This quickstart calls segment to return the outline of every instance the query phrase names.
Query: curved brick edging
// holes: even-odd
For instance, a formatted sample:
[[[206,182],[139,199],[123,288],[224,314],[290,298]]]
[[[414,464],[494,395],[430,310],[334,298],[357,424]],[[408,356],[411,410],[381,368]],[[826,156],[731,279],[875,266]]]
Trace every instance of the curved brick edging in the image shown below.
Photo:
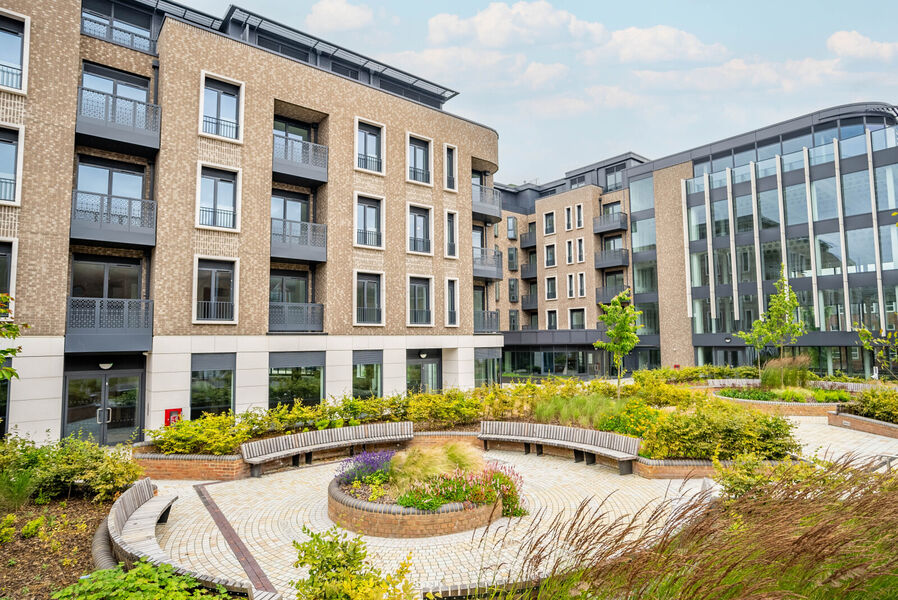
[[[827,414],[828,424],[832,426],[840,427],[877,435],[898,439],[898,425],[887,422],[843,412],[838,412],[834,411]]]
[[[228,481],[250,477],[250,465],[244,462],[241,455],[183,455],[134,452],[131,457],[143,468],[145,475],[155,479],[178,480],[207,480]]]
[[[446,535],[478,528],[489,524],[502,516],[501,498],[495,505],[485,505],[467,508],[461,503],[450,503],[444,505],[435,511],[428,511],[391,504],[379,504],[356,499],[344,493],[340,488],[337,480],[333,479],[328,487],[328,517],[342,528],[365,535],[377,537],[404,538],[431,537],[435,535]]]
[[[716,398],[733,402],[751,409],[755,409],[765,413],[781,416],[825,416],[838,407],[839,403],[795,402],[754,400],[735,398],[714,393],[713,396]]]
[[[643,457],[639,457],[634,463],[634,473],[648,479],[681,479],[710,477],[714,475],[715,471],[714,463],[710,460],[704,459],[650,459]],[[722,466],[732,466],[733,460],[719,461]],[[779,464],[787,461],[764,461],[770,465]],[[793,462],[800,459],[793,458]]]

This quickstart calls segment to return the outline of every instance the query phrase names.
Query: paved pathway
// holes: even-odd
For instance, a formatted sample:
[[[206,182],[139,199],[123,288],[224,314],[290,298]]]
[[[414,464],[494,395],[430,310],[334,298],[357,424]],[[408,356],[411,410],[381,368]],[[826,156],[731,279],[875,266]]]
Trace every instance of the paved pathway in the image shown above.
[[[833,458],[850,453],[855,454],[859,457],[865,457],[881,454],[898,454],[898,439],[886,437],[839,427],[829,426],[826,417],[808,416],[804,417],[789,417],[797,425],[796,434],[802,444],[804,454],[809,455],[827,456]]]

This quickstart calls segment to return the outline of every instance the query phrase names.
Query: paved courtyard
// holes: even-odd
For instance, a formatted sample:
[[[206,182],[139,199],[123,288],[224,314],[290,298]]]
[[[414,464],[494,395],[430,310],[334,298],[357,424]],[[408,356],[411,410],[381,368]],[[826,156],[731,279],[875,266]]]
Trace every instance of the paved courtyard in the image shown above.
[[[516,556],[527,533],[545,528],[553,515],[572,514],[585,499],[595,506],[607,496],[606,509],[610,518],[636,513],[639,509],[663,499],[692,494],[699,489],[701,481],[649,480],[633,475],[620,477],[614,468],[590,466],[560,458],[490,450],[488,458],[513,465],[523,477],[523,493],[530,515],[517,519],[501,519],[490,527],[446,536],[407,540],[364,536],[372,563],[386,571],[393,571],[407,554],[411,553],[412,565],[411,581],[419,588],[439,587],[499,579],[517,571]],[[261,478],[210,484],[204,488],[276,590],[289,594],[291,581],[304,576],[304,571],[292,567],[297,555],[292,541],[305,541],[302,525],[320,533],[333,525],[327,515],[327,486],[338,466],[335,462],[271,474]],[[246,573],[192,485],[199,482],[160,481],[160,493],[177,493],[180,497],[173,507],[168,523],[157,528],[160,544],[174,559],[199,571],[246,580]],[[796,417],[797,433],[807,454],[830,452],[830,456],[849,452],[865,455],[898,452],[898,440],[828,426],[824,417]]]

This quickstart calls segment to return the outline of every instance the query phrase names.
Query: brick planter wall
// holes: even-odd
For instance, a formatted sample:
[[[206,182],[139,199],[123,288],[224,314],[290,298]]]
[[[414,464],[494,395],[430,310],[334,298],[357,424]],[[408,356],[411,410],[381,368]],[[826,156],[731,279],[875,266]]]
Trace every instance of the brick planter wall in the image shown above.
[[[858,416],[846,413],[829,412],[827,415],[829,425],[835,426],[898,439],[898,425],[865,417]]]
[[[736,403],[746,407],[770,414],[782,416],[826,416],[830,411],[834,411],[837,407],[839,403],[795,402],[763,401],[759,400],[750,400],[735,398],[714,394],[716,398]]]
[[[228,481],[249,477],[250,472],[248,464],[244,462],[241,456],[235,455],[216,456],[212,455],[170,455],[150,453],[139,453],[135,452],[133,458],[143,469],[145,475],[153,479],[188,480],[215,480]]]
[[[678,479],[711,477],[714,473],[714,468],[711,460],[653,460],[640,457],[634,464],[634,474],[649,479]]]
[[[437,511],[423,511],[411,508],[365,502],[351,497],[341,491],[336,480],[332,480],[328,488],[328,517],[341,527],[360,534],[378,537],[401,538],[414,538],[444,535],[470,530],[487,525],[502,516],[501,498],[496,505],[485,505],[466,509],[459,503],[446,504]]]

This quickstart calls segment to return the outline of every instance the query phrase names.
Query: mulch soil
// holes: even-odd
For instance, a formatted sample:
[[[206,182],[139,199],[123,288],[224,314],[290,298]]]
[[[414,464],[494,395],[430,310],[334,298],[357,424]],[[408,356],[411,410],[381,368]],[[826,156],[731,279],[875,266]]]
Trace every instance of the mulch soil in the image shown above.
[[[16,512],[15,535],[11,541],[0,545],[0,600],[47,600],[52,594],[77,581],[79,577],[93,571],[91,544],[95,531],[110,509],[110,505],[91,502],[80,498],[73,498],[66,501],[53,501],[46,505],[29,504]],[[41,535],[28,539],[21,538],[21,531],[26,523],[41,516],[45,517],[45,523]]]

